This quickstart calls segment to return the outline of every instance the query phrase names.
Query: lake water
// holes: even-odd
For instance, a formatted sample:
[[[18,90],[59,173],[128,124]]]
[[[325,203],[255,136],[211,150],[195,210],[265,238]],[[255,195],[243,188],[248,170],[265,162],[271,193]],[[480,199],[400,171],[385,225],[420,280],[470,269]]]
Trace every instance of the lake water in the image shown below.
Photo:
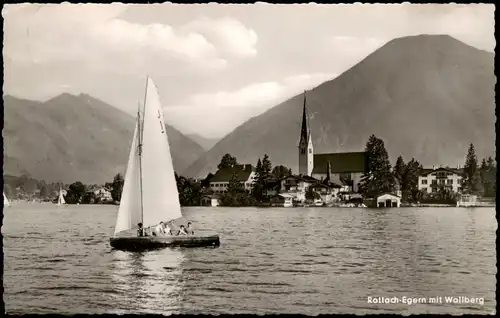
[[[86,205],[58,207],[50,204],[18,204],[4,210],[3,228],[4,244],[4,300],[8,314],[43,313],[75,314],[80,313],[189,313],[230,313],[288,313],[309,314],[332,313],[395,313],[399,314],[436,313],[495,314],[496,262],[495,242],[497,225],[494,208],[407,208],[395,209],[313,208],[183,208],[184,216],[195,224],[195,229],[211,229],[221,236],[221,248],[167,249],[143,253],[131,253],[112,250],[109,245],[117,211],[117,206],[90,206]],[[467,303],[453,304],[445,302],[446,296],[482,297],[484,304]],[[368,302],[368,297],[396,297],[401,303],[377,304]],[[403,297],[419,297],[418,304],[403,303]],[[430,297],[440,297],[443,303],[430,303]]]

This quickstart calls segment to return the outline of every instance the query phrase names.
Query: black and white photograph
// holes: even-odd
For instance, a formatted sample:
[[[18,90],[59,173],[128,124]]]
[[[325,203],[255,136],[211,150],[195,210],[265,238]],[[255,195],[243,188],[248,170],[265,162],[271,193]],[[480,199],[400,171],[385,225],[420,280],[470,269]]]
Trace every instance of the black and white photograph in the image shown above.
[[[224,4],[214,3],[99,4],[47,3],[3,4],[3,212],[1,233],[3,238],[3,315],[45,314],[100,314],[221,315],[415,314],[496,315],[496,207],[495,22],[495,4],[364,4],[272,3]]]

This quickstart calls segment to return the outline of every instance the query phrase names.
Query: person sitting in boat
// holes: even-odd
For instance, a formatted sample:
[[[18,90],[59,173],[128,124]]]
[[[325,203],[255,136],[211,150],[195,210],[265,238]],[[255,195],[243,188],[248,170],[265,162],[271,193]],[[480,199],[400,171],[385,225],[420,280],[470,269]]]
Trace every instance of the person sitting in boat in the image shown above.
[[[143,225],[142,223],[138,223],[138,227],[137,234],[138,237],[148,236],[144,228],[143,229]]]
[[[192,223],[190,221],[189,223],[188,221],[186,230],[187,234],[192,235],[194,235],[194,232],[192,226],[191,227]]]
[[[162,221],[155,227],[154,228],[152,232],[153,236],[160,236],[164,234],[164,230],[163,221]]]
[[[187,233],[185,228],[184,225],[180,225],[179,231],[178,231],[177,235],[188,235],[188,233]]]
[[[172,230],[170,226],[169,227],[169,223],[165,222],[163,224],[164,228],[163,230],[165,235],[172,235]]]

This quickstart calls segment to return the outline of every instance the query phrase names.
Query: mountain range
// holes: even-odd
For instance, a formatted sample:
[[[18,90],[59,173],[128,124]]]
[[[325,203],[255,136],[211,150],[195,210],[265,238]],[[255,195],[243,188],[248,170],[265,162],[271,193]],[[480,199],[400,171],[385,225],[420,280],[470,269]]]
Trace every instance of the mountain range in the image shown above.
[[[400,154],[407,160],[413,157],[425,166],[439,164],[452,166],[464,164],[468,146],[473,143],[479,158],[495,154],[495,95],[494,54],[474,48],[447,35],[417,35],[392,40],[334,79],[326,82],[307,92],[306,96],[315,153],[363,151],[369,136],[374,134],[383,140],[393,163]],[[274,164],[283,164],[298,172],[298,146],[304,94],[299,94],[240,125],[199,158],[182,173],[188,176],[204,176],[210,172],[215,172],[222,156],[228,152],[237,158],[238,162],[256,164],[258,158],[267,153]]]
[[[19,175],[25,173],[36,179],[48,182],[59,181],[67,183],[78,181],[86,183],[102,183],[111,181],[116,173],[124,174],[135,122],[134,117],[102,101],[85,94],[76,96],[64,93],[45,102],[31,101],[4,95],[4,175]],[[205,151],[202,147],[171,126],[166,125],[172,153],[173,163],[176,171],[182,171]]]

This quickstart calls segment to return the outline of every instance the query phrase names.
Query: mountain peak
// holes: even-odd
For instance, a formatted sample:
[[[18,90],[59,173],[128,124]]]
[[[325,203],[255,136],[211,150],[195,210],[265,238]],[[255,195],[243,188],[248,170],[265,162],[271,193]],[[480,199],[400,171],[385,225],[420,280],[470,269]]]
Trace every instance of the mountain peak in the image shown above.
[[[447,41],[451,40],[456,41],[462,43],[464,42],[462,42],[453,37],[448,34],[418,34],[414,35],[410,35],[395,38],[389,42],[405,40],[430,41]]]
[[[406,47],[417,50],[421,52],[426,52],[446,50],[446,51],[450,52],[454,50],[458,50],[462,51],[465,50],[482,51],[459,40],[447,34],[420,34],[416,35],[407,36],[396,38],[390,41],[385,45],[382,48]]]
[[[90,99],[99,102],[104,103],[104,102],[86,93],[73,94],[68,92],[64,92],[60,94],[48,99],[45,103],[50,103],[54,101],[74,101],[76,100],[87,101]]]
[[[64,92],[60,94],[48,99],[48,100],[44,102],[49,104],[54,102],[69,101],[73,100],[78,99],[78,96],[65,92]]]

